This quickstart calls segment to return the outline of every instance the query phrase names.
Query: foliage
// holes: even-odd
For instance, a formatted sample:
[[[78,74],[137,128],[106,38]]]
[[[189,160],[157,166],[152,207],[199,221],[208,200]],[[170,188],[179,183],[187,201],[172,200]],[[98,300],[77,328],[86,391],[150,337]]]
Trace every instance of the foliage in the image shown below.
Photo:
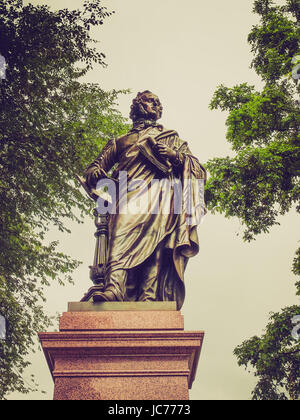
[[[22,374],[27,366],[26,355],[34,348],[36,332],[46,330],[52,320],[43,312],[44,290],[55,279],[61,284],[71,280],[70,273],[80,264],[57,250],[57,242],[46,244],[45,236],[50,227],[56,226],[60,231],[67,232],[66,221],[79,221],[90,209],[90,204],[74,181],[76,173],[81,173],[109,138],[119,135],[127,129],[124,119],[114,107],[119,91],[104,92],[97,84],[89,84],[79,81],[95,63],[104,66],[104,54],[98,51],[90,35],[90,28],[100,24],[112,14],[101,6],[101,0],[85,1],[82,11],[57,10],[52,12],[47,6],[23,5],[22,0],[7,0],[0,3],[0,53],[7,62],[6,78],[0,81],[0,166],[1,170],[0,191],[1,206],[0,213],[0,313],[5,317],[7,324],[6,340],[0,340],[0,398],[15,390],[25,393],[35,388],[35,380],[31,385],[25,384]]]
[[[268,233],[271,227],[278,223],[278,216],[286,214],[293,207],[300,213],[300,186],[299,182],[300,170],[300,123],[299,102],[300,85],[292,72],[300,51],[300,3],[296,0],[286,0],[284,5],[279,6],[270,0],[255,0],[253,9],[260,17],[260,22],[252,28],[248,38],[254,56],[251,66],[261,78],[264,85],[260,92],[246,83],[229,88],[221,84],[215,92],[210,104],[210,108],[230,112],[226,121],[227,129],[226,139],[231,143],[234,157],[212,159],[206,165],[210,175],[206,188],[206,200],[211,211],[223,213],[227,217],[238,217],[245,228],[243,238],[247,241],[252,241],[259,233]],[[258,386],[254,392],[254,398],[281,398],[283,394],[276,394],[276,387],[271,389],[271,375],[266,386],[264,370],[268,364],[272,365],[270,358],[264,350],[264,343],[268,335],[259,339],[255,337],[236,350],[240,364],[251,363],[256,369],[256,373],[260,378]],[[293,273],[300,275],[299,263],[300,247],[293,262]],[[278,322],[278,336],[274,329],[273,342],[284,346]],[[277,368],[284,372],[284,360],[276,358]],[[281,377],[279,382],[289,391],[287,382]],[[261,368],[260,361],[266,357],[265,365]],[[300,295],[300,281],[295,284]],[[293,395],[299,395],[299,390],[293,390]],[[273,380],[277,381],[275,372]],[[296,310],[300,315],[300,307]],[[256,358],[257,351],[260,356]]]
[[[249,364],[254,370],[254,374],[258,377],[258,381],[253,392],[253,399],[258,400],[286,400],[287,396],[285,391],[287,391],[290,398],[296,400],[300,398],[300,367],[299,336],[298,340],[294,338],[291,333],[294,327],[292,320],[294,316],[299,315],[299,306],[285,308],[279,313],[272,313],[264,334],[260,338],[255,336],[246,341],[235,349],[234,353],[238,360],[238,365],[247,367]]]

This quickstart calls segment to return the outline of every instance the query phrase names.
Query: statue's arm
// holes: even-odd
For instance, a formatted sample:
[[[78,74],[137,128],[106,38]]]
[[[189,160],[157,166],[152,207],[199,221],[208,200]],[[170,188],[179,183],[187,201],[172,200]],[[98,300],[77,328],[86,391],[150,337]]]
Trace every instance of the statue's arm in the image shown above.
[[[181,173],[187,163],[191,174],[200,179],[206,179],[206,172],[204,168],[190,150],[186,141],[181,140],[175,131],[174,134],[161,139],[164,141],[158,141],[156,147],[157,152],[163,157],[168,159],[172,165],[174,169],[175,173]]]
[[[193,155],[188,146],[187,142],[183,142],[177,150],[177,153],[179,157],[181,166],[183,166],[186,160],[189,160],[189,162],[192,174],[197,178],[206,180],[206,171],[197,158]]]
[[[98,156],[88,167],[85,172],[86,182],[89,187],[94,187],[99,179],[107,177],[107,173],[114,165],[117,161],[117,148],[115,139],[110,139],[104,147],[101,152]]]

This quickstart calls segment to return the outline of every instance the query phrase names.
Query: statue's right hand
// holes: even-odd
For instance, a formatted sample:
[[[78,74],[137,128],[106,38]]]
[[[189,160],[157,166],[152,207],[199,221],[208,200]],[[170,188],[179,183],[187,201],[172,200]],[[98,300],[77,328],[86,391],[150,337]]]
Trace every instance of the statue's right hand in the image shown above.
[[[101,169],[99,168],[93,168],[93,170],[88,171],[87,175],[86,176],[86,183],[91,187],[95,187],[97,183],[101,176]]]
[[[97,182],[101,176],[102,173],[100,168],[99,168],[95,170],[92,175],[95,181]]]

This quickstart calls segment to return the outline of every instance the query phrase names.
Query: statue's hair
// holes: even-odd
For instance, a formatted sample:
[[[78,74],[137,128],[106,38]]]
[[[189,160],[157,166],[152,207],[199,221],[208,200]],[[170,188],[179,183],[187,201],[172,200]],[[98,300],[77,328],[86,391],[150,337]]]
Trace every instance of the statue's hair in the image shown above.
[[[158,97],[150,91],[148,90],[146,90],[142,92],[138,92],[137,96],[133,99],[131,107],[130,116],[129,114],[130,117],[133,121],[137,119],[136,117],[138,106],[142,101],[141,98],[145,93],[150,93],[157,97],[158,103],[158,115],[157,119],[161,118],[163,108],[160,101]]]

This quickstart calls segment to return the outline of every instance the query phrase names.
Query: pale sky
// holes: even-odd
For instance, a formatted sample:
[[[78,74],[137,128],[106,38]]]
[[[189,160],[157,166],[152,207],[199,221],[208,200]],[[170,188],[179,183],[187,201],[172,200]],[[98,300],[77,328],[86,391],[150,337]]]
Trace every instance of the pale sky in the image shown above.
[[[94,37],[100,40],[99,49],[106,54],[107,69],[97,67],[86,80],[99,83],[104,90],[131,88],[132,94],[121,97],[119,107],[124,116],[128,116],[131,102],[138,91],[149,89],[160,97],[164,109],[161,122],[165,127],[177,130],[182,140],[187,140],[193,153],[203,163],[214,157],[233,155],[225,138],[225,125],[226,113],[208,110],[208,105],[217,86],[222,83],[229,87],[246,81],[258,88],[262,85],[254,71],[249,68],[252,55],[247,40],[247,35],[258,18],[251,13],[253,0],[220,0],[212,2],[201,0],[106,0],[102,3],[117,13],[106,20],[104,24],[93,32]],[[288,215],[280,219],[281,225],[272,229],[269,235],[262,235],[250,244],[242,242],[242,227],[237,219],[227,219],[223,216],[208,214],[199,228],[200,253],[190,261],[186,271],[186,299],[182,310],[186,330],[205,330],[205,337],[196,378],[189,398],[193,400],[218,399],[249,399],[256,379],[237,365],[233,352],[235,347],[254,335],[260,335],[268,320],[270,312],[297,303],[294,284],[296,280],[290,269],[297,245],[299,228],[295,210]],[[75,286],[60,287],[57,283],[46,291],[48,299],[46,307],[49,314],[66,312],[68,302],[79,301],[90,286],[88,266],[92,263],[94,248],[94,229],[93,220],[87,218],[83,225],[71,225],[72,234],[62,235],[53,230],[50,234],[52,240],[60,239],[60,249],[84,263],[74,274]],[[28,378],[33,372],[46,394],[12,395],[14,399],[53,399],[53,383],[43,354],[39,352],[31,356],[32,366],[28,371]],[[62,8],[76,8],[83,4],[83,0],[45,0],[30,2]]]

